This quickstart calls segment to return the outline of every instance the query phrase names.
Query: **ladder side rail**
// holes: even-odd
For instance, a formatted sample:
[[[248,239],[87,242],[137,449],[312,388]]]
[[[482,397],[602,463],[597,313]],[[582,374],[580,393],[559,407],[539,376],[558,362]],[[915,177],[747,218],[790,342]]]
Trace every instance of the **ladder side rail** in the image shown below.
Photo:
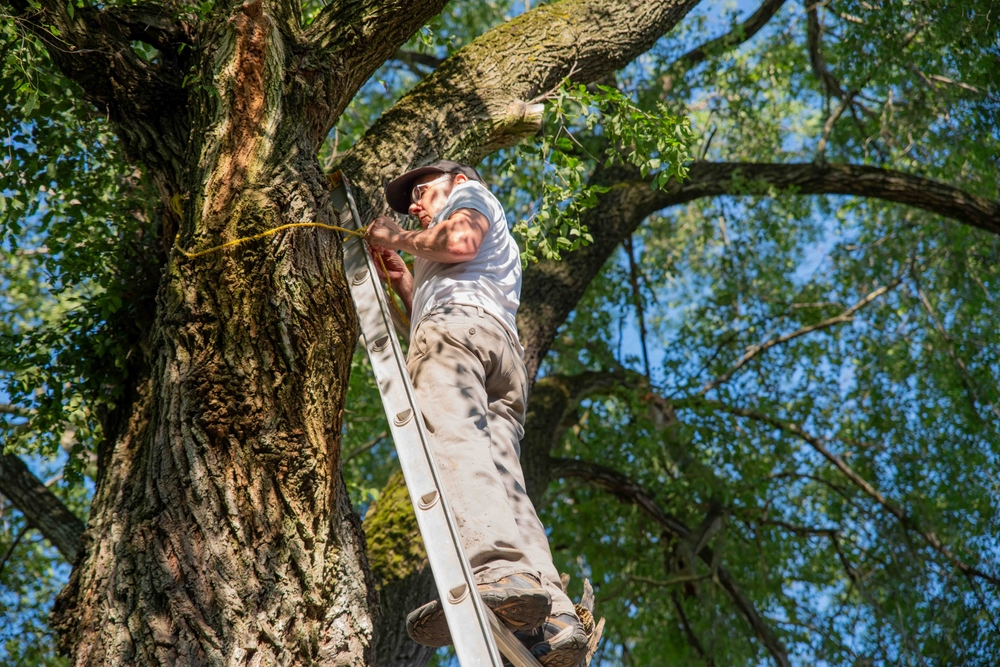
[[[491,609],[484,607],[497,645],[503,655],[516,667],[542,667],[540,663],[531,653],[499,619]]]
[[[363,339],[373,367],[408,490],[425,544],[435,582],[455,645],[456,653],[463,667],[501,667],[501,662],[486,609],[477,593],[474,577],[463,550],[455,519],[441,486],[438,472],[411,385],[402,352],[395,334],[390,312],[370,254],[361,239],[352,236],[344,244],[345,269],[361,324]],[[346,182],[343,187],[344,202],[341,223],[358,229],[360,219]]]

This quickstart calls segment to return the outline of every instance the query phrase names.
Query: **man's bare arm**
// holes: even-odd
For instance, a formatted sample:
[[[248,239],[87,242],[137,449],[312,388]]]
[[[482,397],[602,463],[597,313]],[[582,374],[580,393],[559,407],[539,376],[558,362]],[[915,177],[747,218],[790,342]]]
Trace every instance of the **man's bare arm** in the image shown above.
[[[447,219],[428,229],[416,231],[407,231],[400,228],[391,218],[379,217],[369,225],[367,236],[369,244],[404,251],[421,258],[442,263],[457,263],[471,260],[476,257],[489,229],[489,222],[485,215],[473,209],[463,208],[457,210]]]

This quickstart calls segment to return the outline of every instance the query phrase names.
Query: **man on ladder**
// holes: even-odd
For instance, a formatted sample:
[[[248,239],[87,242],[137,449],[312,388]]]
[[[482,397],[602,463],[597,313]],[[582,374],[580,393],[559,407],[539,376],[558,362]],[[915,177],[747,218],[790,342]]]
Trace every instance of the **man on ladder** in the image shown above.
[[[385,195],[391,209],[417,217],[421,230],[406,231],[389,218],[380,216],[369,225],[366,237],[374,254],[380,255],[391,284],[400,296],[411,318],[408,370],[440,470],[443,489],[455,513],[464,548],[484,602],[545,667],[573,667],[586,656],[588,638],[554,567],[545,531],[525,490],[519,458],[519,441],[523,434],[527,385],[515,318],[521,290],[520,253],[508,230],[502,207],[473,167],[445,160],[404,173],[387,186]],[[440,601],[435,600],[409,613],[406,629],[415,642],[436,647],[452,643]],[[403,250],[415,256],[413,276],[395,250]]]

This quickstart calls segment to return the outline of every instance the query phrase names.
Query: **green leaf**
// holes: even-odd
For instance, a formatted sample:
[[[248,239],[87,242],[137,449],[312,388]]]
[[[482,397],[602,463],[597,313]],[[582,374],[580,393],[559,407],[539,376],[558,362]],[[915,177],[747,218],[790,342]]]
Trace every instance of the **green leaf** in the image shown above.
[[[37,92],[32,92],[28,97],[22,109],[25,116],[30,116],[38,106],[38,96]]]

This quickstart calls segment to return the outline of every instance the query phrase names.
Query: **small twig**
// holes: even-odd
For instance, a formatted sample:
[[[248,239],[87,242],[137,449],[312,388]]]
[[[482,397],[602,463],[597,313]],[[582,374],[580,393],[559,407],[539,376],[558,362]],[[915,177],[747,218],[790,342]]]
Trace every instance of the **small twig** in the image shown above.
[[[645,372],[645,376],[651,379],[651,374],[647,342],[643,302],[640,284],[639,272],[634,254],[633,237],[629,235],[622,241],[629,261],[630,273],[630,280],[633,292],[634,306],[636,313]]]
[[[39,246],[41,247],[30,249],[19,249],[15,254],[21,257],[28,257],[30,256],[48,254],[50,249],[46,246]]]
[[[935,327],[946,343],[949,355],[960,370],[962,374],[963,383],[969,393],[974,409],[978,403],[985,403],[997,417],[1000,417],[1000,409],[990,401],[980,399],[979,394],[976,390],[974,380],[966,365],[956,353],[952,340],[937,316],[935,311],[928,298],[922,289],[915,267],[911,267],[911,275],[922,305],[927,312]]]
[[[1,574],[7,562],[23,537],[31,527],[29,525],[25,524],[21,529],[0,560],[0,574]]]
[[[765,0],[754,13],[741,23],[722,36],[710,40],[698,46],[684,54],[670,65],[670,69],[679,66],[684,66],[689,69],[712,55],[723,53],[750,40],[754,35],[766,25],[782,6],[786,0]]]
[[[388,436],[388,432],[383,430],[380,434],[368,442],[354,449],[344,457],[344,462],[352,459],[377,445]]]
[[[890,283],[872,292],[843,312],[836,316],[815,324],[803,327],[796,331],[750,347],[732,368],[716,379],[706,383],[697,394],[702,395],[728,381],[740,369],[759,354],[771,348],[807,334],[839,324],[851,321],[856,312],[877,298],[895,287],[901,282],[902,278],[898,277]]]
[[[564,124],[560,124],[560,132],[565,132],[568,137],[592,160],[599,161],[599,159],[590,152],[575,136]]]
[[[998,625],[997,620],[992,611],[983,597],[978,585],[972,575],[968,573],[964,573],[966,578],[970,585],[976,597],[980,603],[982,608],[986,613],[998,637],[1000,637],[1000,625]]]
[[[704,161],[708,151],[711,143],[718,129],[718,125],[714,125],[711,130],[708,136],[700,149],[697,161]]]
[[[766,525],[773,525],[796,534],[805,535],[831,536],[838,534],[838,529],[828,528],[818,528],[806,526],[797,526],[780,520],[770,519],[761,519],[755,523]]]
[[[930,74],[932,75],[928,75],[930,79],[936,81],[949,85],[956,86],[977,94],[983,94],[983,91],[976,87],[959,81],[956,81],[940,75]]]
[[[671,590],[670,597],[681,621],[684,631],[689,643],[695,651],[705,662],[708,667],[715,667],[714,661],[708,656],[696,635],[695,635],[676,593]]]
[[[833,533],[830,537],[832,543],[846,574],[853,584],[858,585],[858,579],[857,572],[850,563],[842,549],[837,534]]]
[[[550,100],[555,97],[556,92],[562,87],[565,82],[569,81],[578,70],[578,61],[575,60],[566,76],[554,87],[548,91],[534,98],[527,103],[530,104],[535,104]]]
[[[798,303],[794,303],[789,306],[791,310],[810,308],[823,308],[833,306],[842,308],[843,306],[838,302],[826,301],[824,302]]]
[[[844,112],[851,104],[857,91],[853,90],[847,95],[845,95],[835,111],[831,113],[824,125],[821,137],[818,143],[817,148],[815,162],[820,163],[825,162],[825,152],[829,137],[832,132],[834,126]]]
[[[661,587],[667,587],[704,580],[712,577],[712,573],[707,573],[709,574],[678,577],[666,580],[659,580],[645,577],[635,576],[629,577],[631,581],[643,584]]]
[[[20,417],[24,417],[27,418],[35,414],[35,410],[26,409],[10,404],[4,403],[0,403],[0,414],[8,414]]]

